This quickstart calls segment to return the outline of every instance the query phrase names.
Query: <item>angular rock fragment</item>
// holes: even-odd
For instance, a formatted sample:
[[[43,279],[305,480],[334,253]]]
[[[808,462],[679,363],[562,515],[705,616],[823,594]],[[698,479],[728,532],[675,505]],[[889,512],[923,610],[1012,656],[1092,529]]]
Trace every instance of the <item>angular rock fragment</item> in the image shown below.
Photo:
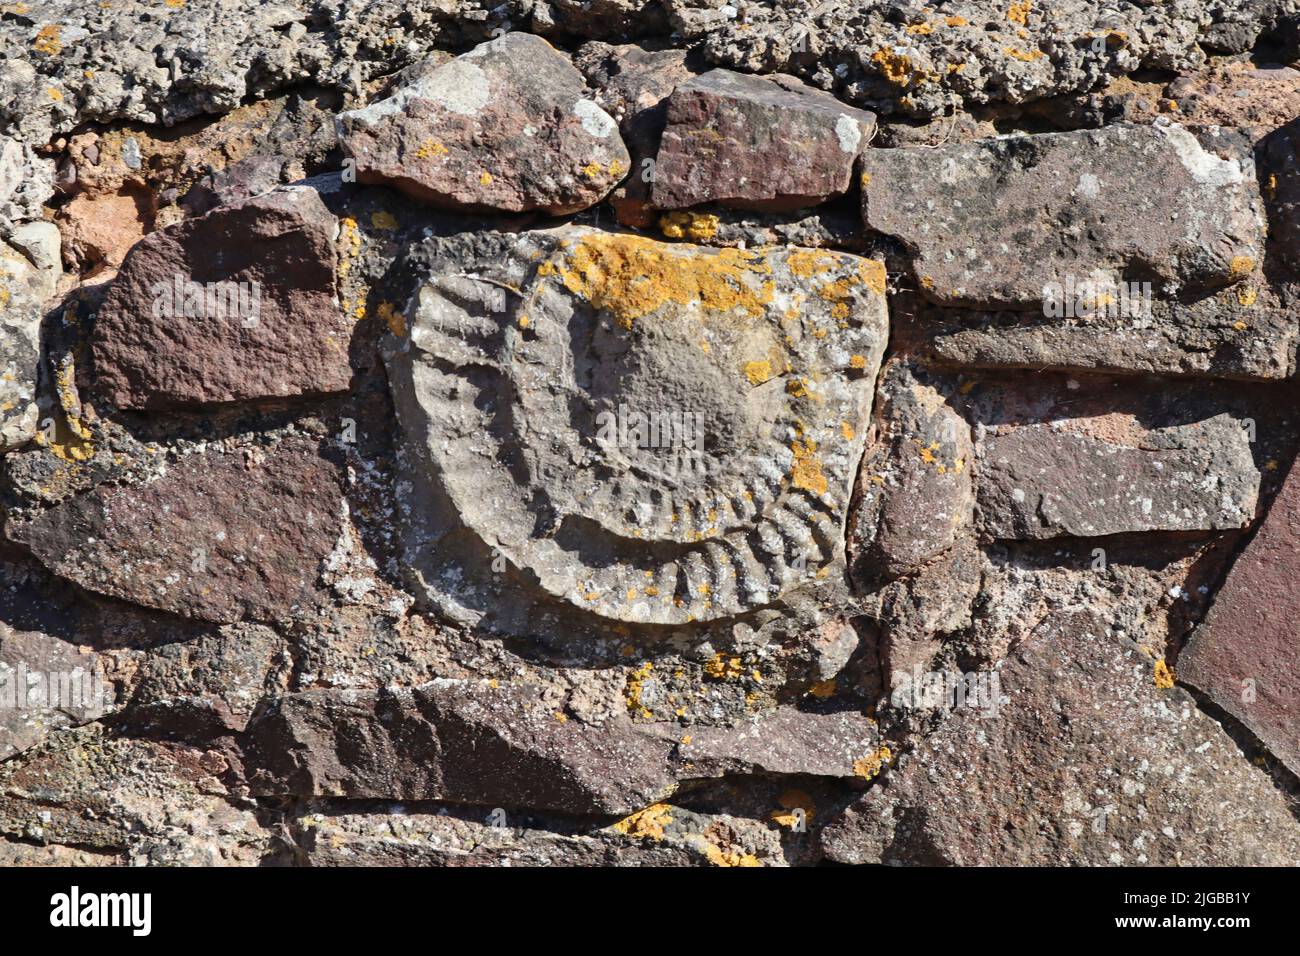
[[[59,253],[60,243],[57,227],[48,222],[31,222],[16,227],[7,241],[0,241],[0,453],[19,446],[34,438],[38,417],[36,392],[40,355],[40,331],[45,305],[53,294],[62,271]]]
[[[230,768],[219,753],[108,735],[98,723],[54,735],[37,748],[0,765],[0,835],[40,845],[64,845],[90,851],[122,853],[132,865],[257,865],[273,855],[273,835],[260,825],[253,806],[233,799],[219,778]]]
[[[83,651],[63,640],[40,632],[16,631],[5,624],[0,624],[0,760],[4,760],[37,744],[57,730],[98,719],[114,708],[112,688],[107,683],[96,655]]]
[[[27,220],[40,220],[42,206],[54,192],[53,176],[55,164],[51,160],[40,158],[30,145],[6,136],[0,136],[0,238],[7,238],[18,225]]]
[[[432,70],[388,99],[340,115],[336,123],[343,153],[354,160],[359,182],[390,185],[419,200],[447,208],[474,211],[572,213],[597,204],[629,172],[630,158],[611,116],[586,97],[582,76],[564,56],[539,37],[510,32]]]
[[[1296,589],[1297,563],[1300,559],[1300,472],[1294,466],[1257,533],[1237,559],[1205,619],[1177,659],[1177,675],[1183,681],[1208,695],[1214,703],[1243,722],[1294,773],[1300,773],[1300,646],[1295,637],[1298,603]]]
[[[1157,429],[1142,435],[1114,437],[1048,423],[1030,424],[984,435],[977,443],[977,494],[982,531],[993,538],[1032,539],[1065,536],[1091,537],[1137,531],[1197,531],[1242,528],[1252,521],[1261,477],[1253,459],[1247,424],[1225,413],[1199,422]]]
[[[881,576],[894,577],[915,570],[950,548],[972,521],[974,502],[971,465],[974,456],[969,425],[934,385],[922,380],[907,365],[896,362],[888,365],[879,389],[877,446],[868,450],[858,481],[858,504],[849,535],[858,552],[854,573],[865,580]]]
[[[170,465],[158,479],[134,485],[102,485],[56,506],[23,523],[9,522],[8,537],[27,545],[49,569],[91,591],[189,617],[221,623],[249,620],[278,621],[311,610],[324,596],[315,586],[320,566],[340,536],[343,493],[339,471],[307,440],[290,438],[271,448],[195,454]]]
[[[683,780],[752,773],[820,775],[852,779],[856,764],[876,750],[876,728],[867,718],[855,713],[820,715],[783,708],[750,724],[732,728],[699,727],[684,735],[679,723],[635,723],[623,715],[592,725],[560,715],[518,686],[493,687],[483,681],[437,681],[414,688],[373,691],[310,691],[274,698],[250,725],[246,764],[253,792],[264,795],[306,795],[405,800],[438,800],[579,814],[628,814],[666,797]]]
[[[1133,126],[1119,124],[1096,130],[1006,137],[932,149],[869,150],[862,156],[863,214],[868,228],[899,238],[913,254],[913,266],[921,291],[937,304],[975,307],[1043,309],[1047,285],[1151,280],[1161,295],[1184,289],[1212,289],[1247,278],[1263,258],[1264,219],[1252,161],[1246,152],[1225,160],[1206,150],[1189,132],[1175,125]]]
[[[148,409],[298,395],[317,395],[347,390],[352,374],[349,352],[353,322],[341,311],[335,294],[337,222],[312,187],[288,187],[149,234],[130,251],[99,311],[93,331],[94,390],[119,408]]]
[[[849,255],[809,250],[714,250],[568,226],[560,230],[435,243],[410,263],[423,282],[407,313],[411,332],[388,362],[404,442],[400,493],[406,563],[416,588],[446,615],[534,632],[559,610],[589,621],[682,625],[779,605],[804,588],[832,596],[842,579],[844,521],[886,334],[883,264]]]
[[[822,831],[821,841],[829,859],[844,863],[992,865],[1296,865],[1300,860],[1300,826],[1266,772],[1248,761],[1218,723],[1201,713],[1186,691],[1157,687],[1153,662],[1130,643],[1108,636],[1105,627],[1086,611],[1058,611],[997,670],[1003,699],[995,715],[973,710],[956,711],[879,783]]]
[[[783,211],[815,205],[849,190],[857,159],[875,131],[875,114],[853,108],[789,75],[750,76],[716,68],[677,87],[668,100],[667,120],[655,164],[653,203],[660,209],[680,209],[711,202],[737,208]]]

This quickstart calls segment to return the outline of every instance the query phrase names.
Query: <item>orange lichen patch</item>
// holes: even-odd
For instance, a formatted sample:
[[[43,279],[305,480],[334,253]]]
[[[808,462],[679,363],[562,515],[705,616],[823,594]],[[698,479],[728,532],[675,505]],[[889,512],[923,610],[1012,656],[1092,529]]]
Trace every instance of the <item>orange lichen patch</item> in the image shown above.
[[[493,182],[493,178],[489,172],[484,171],[480,173],[479,182],[480,185],[489,185]]]
[[[739,657],[729,657],[720,652],[704,666],[705,673],[710,677],[719,680],[733,679],[741,676],[741,661]]]
[[[887,81],[897,86],[905,86],[913,74],[914,70],[910,57],[886,48],[882,48],[874,53],[871,58],[871,62],[875,64]]]
[[[659,223],[662,234],[667,238],[678,239],[690,238],[699,241],[705,241],[714,237],[719,229],[720,223],[719,217],[713,214],[677,211],[667,213],[660,218]]]
[[[1265,195],[1270,199],[1276,198],[1276,194],[1278,183],[1277,174],[1270,174],[1265,186]]]
[[[592,162],[582,168],[582,173],[589,178],[595,178],[601,175],[604,170],[600,163]]]
[[[933,442],[928,445],[923,445],[918,441],[913,439],[918,448],[918,452],[924,464],[931,465],[935,465],[937,459],[933,452],[937,450],[941,447],[938,442]]]
[[[383,210],[375,211],[371,216],[371,225],[373,229],[384,231],[396,230],[399,226],[397,219],[390,213]]]
[[[852,441],[856,435],[856,431],[853,425],[846,421],[842,421],[840,427],[841,435],[846,440]]]
[[[661,841],[665,835],[665,829],[672,821],[672,807],[666,804],[656,803],[632,814],[612,825],[613,830],[637,838]]]
[[[802,790],[792,788],[782,793],[778,799],[778,803],[781,809],[776,810],[769,814],[769,819],[781,826],[793,829],[800,823],[806,823],[814,817],[814,801],[808,793]]]
[[[33,41],[33,48],[39,52],[53,56],[62,52],[61,28],[60,24],[50,24],[41,28]]]
[[[401,337],[405,336],[407,331],[404,318],[391,302],[383,301],[379,305],[376,311],[377,316],[384,322],[393,335]]]
[[[1255,266],[1255,261],[1252,257],[1246,256],[1234,256],[1230,262],[1230,273],[1235,278],[1241,278],[1253,273]]]
[[[850,358],[849,364],[852,369],[861,371],[866,369],[866,358],[859,354],[853,354]]]
[[[1171,689],[1175,684],[1175,675],[1163,658],[1155,661],[1154,672],[1154,682],[1156,687],[1160,689]]]
[[[885,265],[882,261],[871,259],[866,259],[858,267],[859,279],[874,292],[880,295],[885,294],[887,283],[887,274]]]
[[[1247,323],[1238,319],[1233,325],[1234,330],[1239,331],[1237,332],[1245,331],[1248,327]]]
[[[836,257],[828,253],[816,250],[794,250],[787,256],[787,266],[793,275],[800,278],[810,278],[827,270],[835,265],[837,261]]]
[[[1258,296],[1258,291],[1253,286],[1247,285],[1243,285],[1236,290],[1236,297],[1239,304],[1244,307],[1248,307],[1252,306],[1256,303]]]
[[[828,482],[823,472],[820,460],[816,456],[816,444],[810,439],[803,441],[795,441],[790,445],[794,456],[791,472],[792,485],[797,488],[819,495],[825,494],[828,489]]]
[[[607,169],[609,176],[616,178],[622,176],[627,170],[625,166],[618,160],[614,160],[609,164]]]
[[[862,172],[860,179],[860,183],[863,188],[865,188],[872,182],[872,176],[870,172]]]
[[[947,64],[947,69],[949,73],[958,73],[962,71],[967,63],[963,62],[955,62]]]
[[[710,843],[706,843],[704,847],[705,856],[712,865],[723,867],[759,867],[763,865],[754,854],[744,853],[737,850],[724,850]]]
[[[1019,0],[1019,2],[1012,3],[1009,8],[1006,15],[1008,21],[1019,24],[1022,26],[1027,26],[1031,5],[1030,0]]]
[[[47,93],[52,100],[59,101],[64,99],[63,93],[53,86],[47,87]]]
[[[835,694],[837,687],[836,679],[832,678],[827,680],[817,682],[812,685],[807,693],[819,699],[825,699],[829,698]]]
[[[568,721],[568,715],[561,711],[558,710],[553,712],[553,716],[557,721],[562,723]]]
[[[708,252],[688,245],[667,246],[637,236],[596,234],[585,236],[561,252],[558,258],[539,267],[539,275],[557,274],[568,291],[585,299],[595,308],[609,311],[624,328],[631,329],[633,322],[670,304],[681,306],[696,305],[711,313],[728,314],[739,312],[758,319],[775,297],[775,284],[770,281],[757,281],[758,276],[770,275],[771,268],[758,253],[728,248]]]
[[[893,756],[891,750],[885,745],[872,753],[854,762],[853,767],[853,772],[856,776],[866,780],[870,780],[877,776],[882,770],[891,764]]]
[[[651,710],[642,703],[642,696],[646,682],[649,678],[653,670],[653,662],[646,662],[629,676],[625,688],[625,702],[631,716],[649,719],[654,716]]]
[[[1028,51],[1009,46],[1005,46],[1002,50],[1004,54],[1018,60],[1026,62],[1030,62],[1044,57],[1046,55],[1040,50],[1036,50]]]
[[[417,158],[424,159],[431,159],[448,155],[449,151],[445,146],[431,139],[427,139],[417,148],[416,153]]]
[[[934,25],[930,23],[926,22],[925,23],[915,24],[907,27],[905,32],[911,35],[931,35],[934,31]]]
[[[945,17],[945,24],[950,27],[956,27],[968,25],[969,21],[961,15],[949,15]]]
[[[184,7],[186,3],[186,0],[164,0],[165,4],[172,9],[179,9]]]

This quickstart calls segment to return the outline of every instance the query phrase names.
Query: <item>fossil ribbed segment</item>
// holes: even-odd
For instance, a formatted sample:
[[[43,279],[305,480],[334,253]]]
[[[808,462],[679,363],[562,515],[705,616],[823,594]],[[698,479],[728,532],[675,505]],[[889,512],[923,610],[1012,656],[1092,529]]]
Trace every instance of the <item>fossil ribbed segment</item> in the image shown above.
[[[847,254],[797,249],[709,249],[578,227],[551,231],[434,241],[410,257],[423,279],[407,310],[409,332],[388,362],[404,436],[402,505],[406,564],[431,602],[456,617],[537,624],[536,615],[565,606],[606,622],[672,626],[711,621],[778,604],[798,589],[842,586],[845,518],[887,330],[883,264]]]

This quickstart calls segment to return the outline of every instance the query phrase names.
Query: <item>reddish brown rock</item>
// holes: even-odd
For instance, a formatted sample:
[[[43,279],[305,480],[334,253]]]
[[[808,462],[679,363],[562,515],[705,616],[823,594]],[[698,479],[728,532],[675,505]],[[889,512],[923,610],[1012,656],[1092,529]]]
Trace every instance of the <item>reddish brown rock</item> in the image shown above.
[[[223,623],[243,620],[276,621],[310,610],[322,598],[316,587],[319,566],[336,544],[341,531],[342,484],[336,467],[318,454],[313,442],[288,438],[273,448],[197,454],[180,460],[151,482],[121,486],[103,485],[48,510],[31,521],[7,527],[9,538],[25,543],[50,570],[92,591],[188,617]]]
[[[876,127],[874,114],[850,107],[788,75],[750,76],[716,68],[678,87],[669,98],[667,121],[655,166],[654,205],[662,209],[678,209],[713,202],[736,208],[783,211],[815,205],[848,190],[857,159]]]
[[[352,376],[349,355],[352,321],[344,315],[335,297],[337,222],[313,188],[290,187],[217,210],[145,236],[128,254],[97,316],[92,343],[96,392],[116,407],[145,409],[346,391]]]
[[[1056,612],[999,668],[1000,700],[997,710],[967,708],[951,713],[941,726],[898,761],[896,768],[824,829],[821,839],[829,859],[845,863],[993,865],[1296,865],[1300,860],[1300,827],[1267,772],[1248,761],[1227,733],[1180,688],[1161,689],[1154,662],[1134,645],[1108,635],[1100,618],[1082,610]]]
[[[340,115],[336,124],[343,153],[354,160],[358,182],[390,185],[419,200],[445,208],[474,211],[519,212],[539,210],[558,215],[579,211],[600,202],[629,171],[630,158],[613,119],[586,96],[583,78],[568,59],[539,37],[510,32],[428,72],[389,98]]]
[[[1259,530],[1236,561],[1207,616],[1178,659],[1177,677],[1209,696],[1219,706],[1243,722],[1293,773],[1300,773],[1300,642],[1296,637],[1296,622],[1300,617],[1300,596],[1295,585],[1300,574],[1300,469],[1293,468]]]

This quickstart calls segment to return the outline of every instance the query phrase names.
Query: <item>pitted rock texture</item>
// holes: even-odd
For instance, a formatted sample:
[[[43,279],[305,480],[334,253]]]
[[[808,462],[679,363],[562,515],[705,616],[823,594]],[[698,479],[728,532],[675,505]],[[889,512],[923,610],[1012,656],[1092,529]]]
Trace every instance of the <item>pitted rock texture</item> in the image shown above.
[[[1152,679],[1153,661],[1136,648],[1107,634],[1104,624],[1085,610],[1056,612],[998,671],[1004,700],[993,717],[971,708],[950,713],[938,730],[884,781],[827,826],[821,837],[829,858],[844,863],[1048,865],[1294,865],[1300,857],[1300,826],[1264,771],[1245,759],[1232,739],[1179,688],[1160,690]]]
[[[653,204],[668,211],[713,202],[736,208],[782,211],[815,205],[848,190],[859,154],[875,133],[875,115],[846,107],[834,98],[789,76],[756,77],[715,69],[678,86],[668,99],[666,122],[656,159]]]
[[[1219,287],[1248,277],[1263,258],[1264,221],[1252,162],[1242,153],[1224,159],[1208,151],[1186,130],[1171,124],[1142,127],[1119,125],[1094,131],[999,138],[937,149],[868,150],[862,161],[863,215],[868,228],[899,238],[914,254],[913,268],[922,294],[942,305],[1043,309],[1048,283],[1158,281],[1161,292]]]
[[[1225,415],[1201,422],[1161,429],[1140,437],[1137,447],[1045,424],[1027,425],[982,438],[977,445],[979,475],[977,484],[982,529],[993,538],[1093,537],[1134,531],[1242,528],[1253,518],[1259,483],[1246,425]]]
[[[338,255],[334,244],[339,225],[313,188],[291,186],[152,233],[133,247],[97,315],[92,346],[96,391],[115,407],[141,409],[345,391],[353,375],[350,360],[352,323],[339,307],[335,286]]]
[[[419,200],[447,208],[515,212],[539,210],[559,215],[578,211],[598,203],[629,172],[630,158],[615,121],[585,95],[582,76],[566,57],[537,36],[509,33],[429,71],[388,99],[338,116],[341,148],[354,161],[359,182],[389,184]]]
[[[1299,670],[1292,636],[1300,259],[1300,4],[1295,0],[857,2],[853,0],[284,0],[26,0],[0,7],[0,865],[804,866],[823,864],[1300,864]]]
[[[241,452],[194,455],[171,464],[159,479],[137,485],[105,486],[52,508],[21,525],[7,528],[10,539],[22,542],[47,566],[85,588],[134,603],[208,621],[279,620],[309,611],[324,595],[317,585],[320,567],[341,535],[342,490],[337,468],[304,441],[291,438],[274,447]]]
[[[404,438],[404,559],[431,600],[446,611],[477,620],[486,609],[527,599],[493,600],[514,579],[540,597],[606,622],[668,626],[715,620],[780,603],[795,588],[833,588],[842,576],[844,523],[885,336],[883,264],[847,254],[795,249],[754,252],[654,242],[635,235],[570,228],[491,239],[481,251],[457,241],[435,246],[409,310],[410,332],[388,361]]]
[[[1300,683],[1300,655],[1294,635],[1294,576],[1300,549],[1300,474],[1293,469],[1260,529],[1233,566],[1210,611],[1177,660],[1180,677],[1249,727],[1291,771],[1300,773],[1300,742],[1296,735],[1294,704]]]

